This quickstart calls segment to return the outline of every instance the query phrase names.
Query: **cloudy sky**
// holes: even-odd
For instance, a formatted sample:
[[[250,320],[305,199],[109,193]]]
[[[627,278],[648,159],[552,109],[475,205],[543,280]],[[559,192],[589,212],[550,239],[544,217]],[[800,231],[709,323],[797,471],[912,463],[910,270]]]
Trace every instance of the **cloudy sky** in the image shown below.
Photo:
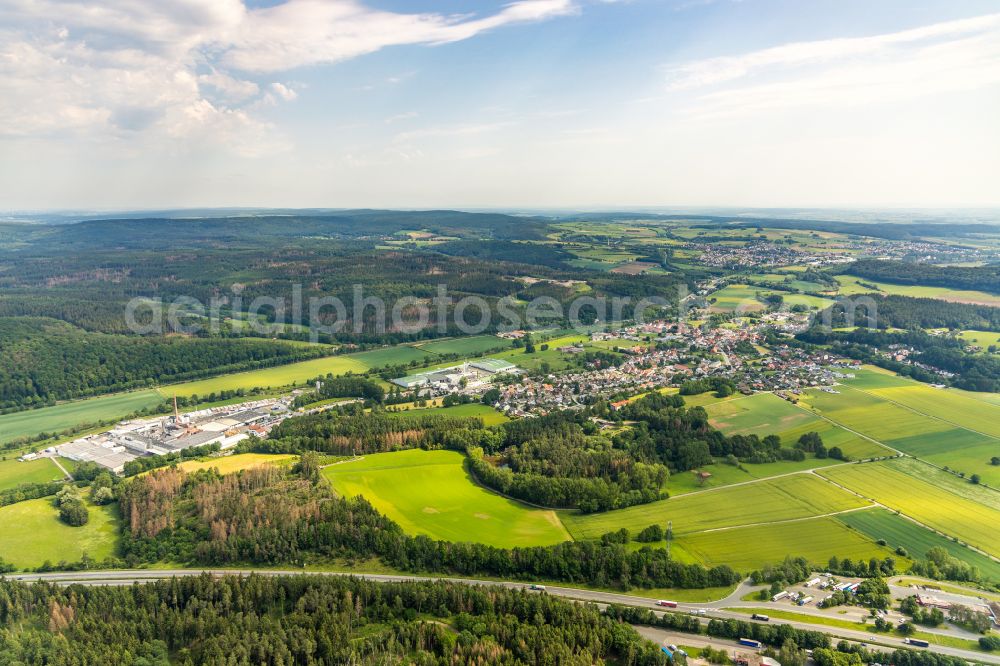
[[[1000,4],[994,0],[307,0],[0,0],[0,210],[214,206],[371,207],[589,207],[639,205],[775,206],[1000,206]]]

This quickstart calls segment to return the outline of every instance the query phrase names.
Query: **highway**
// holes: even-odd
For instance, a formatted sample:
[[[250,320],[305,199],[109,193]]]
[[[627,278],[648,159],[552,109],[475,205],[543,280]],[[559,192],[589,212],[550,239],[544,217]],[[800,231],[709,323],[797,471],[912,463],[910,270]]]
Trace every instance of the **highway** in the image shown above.
[[[95,586],[108,585],[128,585],[185,576],[197,576],[207,572],[214,576],[255,574],[267,576],[296,575],[328,575],[351,576],[379,582],[439,581],[519,589],[526,588],[526,583],[518,582],[389,574],[373,574],[346,572],[326,572],[294,570],[208,569],[179,569],[173,570],[137,569],[70,572],[35,573],[6,575],[6,579],[26,582],[45,581],[63,585],[79,584]],[[766,603],[741,601],[741,597],[756,589],[745,582],[724,599],[706,603],[679,603],[675,612],[704,611],[703,621],[713,618],[749,620],[749,616],[722,609],[734,607],[760,607],[765,614],[768,607]],[[647,608],[661,614],[655,606],[655,599],[617,593],[547,585],[546,593],[576,601],[592,603],[603,608],[611,603]],[[892,636],[874,635],[869,632],[796,621],[771,619],[772,624],[788,624],[796,628],[823,632],[834,638],[871,645],[890,650],[905,646],[900,639]],[[981,663],[1000,664],[1000,655],[932,644],[928,649],[943,654]],[[643,635],[659,641],[678,638],[678,633],[650,627],[637,627]],[[686,644],[691,644],[697,638],[692,634]],[[726,641],[718,640],[719,646],[726,645]],[[816,614],[808,611],[802,614]]]

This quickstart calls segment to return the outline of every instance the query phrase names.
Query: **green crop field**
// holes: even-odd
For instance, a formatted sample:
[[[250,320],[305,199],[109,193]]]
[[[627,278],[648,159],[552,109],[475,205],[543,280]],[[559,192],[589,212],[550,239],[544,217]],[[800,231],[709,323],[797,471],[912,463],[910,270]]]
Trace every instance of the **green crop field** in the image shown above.
[[[136,411],[159,404],[164,400],[156,391],[149,390],[117,394],[58,404],[54,406],[8,414],[0,416],[0,444],[22,437],[35,435],[42,432],[56,433],[83,425],[120,419]]]
[[[316,359],[272,367],[161,387],[160,391],[163,396],[205,396],[215,392],[229,390],[277,387],[306,382],[319,376],[329,374],[340,375],[348,372],[361,373],[373,368],[408,363],[414,360],[421,361],[429,357],[430,353],[404,345],[388,348]]]
[[[470,417],[477,417],[482,419],[484,424],[488,426],[504,423],[510,420],[507,416],[497,411],[493,407],[477,403],[468,404],[449,407],[414,408],[398,412],[389,412],[389,414],[403,418],[417,417],[430,414],[459,418]]]
[[[892,447],[940,466],[970,474],[977,473],[987,484],[1000,485],[1000,466],[990,465],[991,458],[1000,455],[1000,405],[978,398],[967,392],[937,388],[894,375],[865,368],[856,372],[856,378],[844,380],[841,396],[825,397],[830,394],[810,393],[806,401],[820,409],[826,408],[826,415],[848,427],[864,432]],[[875,415],[882,418],[881,424],[871,420]],[[838,411],[836,402],[843,408]]]
[[[977,502],[907,472],[893,461],[878,463],[859,464],[833,467],[817,471],[822,475],[938,531],[954,536],[975,547],[996,556],[1000,556],[1000,531],[987,527],[1000,524],[1000,509]]]
[[[805,306],[807,308],[821,310],[827,308],[835,302],[832,298],[827,298],[805,294],[800,294],[777,292],[773,292],[783,296],[783,307]]]
[[[215,468],[222,474],[227,474],[268,464],[286,464],[290,461],[297,459],[297,456],[288,454],[268,454],[246,453],[202,460],[189,460],[176,465],[185,472],[194,472],[199,470]]]
[[[838,446],[853,459],[887,455],[891,452],[884,447],[835,425],[811,412],[770,393],[761,393],[724,402],[715,402],[705,406],[712,425],[728,435],[739,434],[756,434],[761,437],[771,434],[781,437],[783,446],[792,447],[801,436],[808,432],[818,432],[827,448]],[[837,461],[810,459],[813,466],[828,464]]]
[[[942,287],[903,285],[891,284],[839,274],[836,278],[840,286],[839,294],[844,295],[853,295],[867,293],[875,293],[869,288],[862,286],[859,282],[876,285],[881,293],[919,298],[933,298],[946,301],[987,305],[995,307],[1000,306],[1000,296],[980,291],[964,290],[958,290]]]
[[[563,513],[563,521],[576,539],[592,539],[623,527],[635,532],[655,523],[663,525],[672,520],[674,533],[678,535],[714,529],[767,523],[811,517],[867,506],[867,502],[811,474],[803,473],[710,491],[687,494],[665,500],[597,514]]]
[[[407,451],[369,455],[355,461],[339,463],[325,468],[323,472],[337,491],[346,495],[363,495],[377,509],[402,526],[407,532],[455,542],[477,542],[500,547],[530,546],[554,544],[571,539],[554,511],[533,508],[495,494],[475,484],[464,468],[464,456],[454,451]]]
[[[482,335],[430,342],[416,345],[419,349],[435,354],[445,354],[478,355],[490,351],[503,348],[510,348],[514,341],[505,339],[492,335]]]
[[[741,284],[733,284],[726,287],[709,295],[712,312],[730,312],[735,311],[752,312],[764,310],[766,306],[756,299],[757,294],[764,295],[770,293],[770,290],[751,285]]]
[[[0,491],[6,490],[21,484],[34,483],[43,483],[64,478],[63,473],[51,459],[43,458],[26,462],[21,462],[13,458],[5,461],[0,461]]]
[[[1000,581],[1000,563],[942,536],[935,532],[884,509],[877,508],[870,510],[847,513],[837,517],[842,522],[874,540],[884,539],[891,548],[904,547],[912,559],[922,559],[930,548],[939,547],[945,549],[954,557],[968,564],[978,567],[981,573],[990,580]]]
[[[839,464],[839,461],[830,459],[818,460],[814,458],[808,458],[803,461],[783,461],[761,464],[746,463],[736,466],[720,463],[705,466],[696,471],[676,472],[671,475],[667,483],[667,489],[672,497],[688,493],[746,482],[765,479],[776,476],[804,471],[828,464]],[[704,482],[697,476],[698,471],[712,474]]]
[[[832,556],[866,561],[873,557],[881,559],[892,555],[892,550],[876,545],[875,541],[849,529],[834,518],[817,518],[786,524],[758,526],[679,536],[675,542],[691,558],[708,566],[727,565],[744,572],[782,561],[786,555],[801,556],[822,568]],[[866,514],[870,511],[862,510],[842,515]]]
[[[102,560],[113,554],[117,543],[118,526],[117,505],[110,505],[102,507],[89,506],[90,521],[82,527],[71,527],[61,522],[50,497],[36,500],[28,500],[0,508],[0,558],[22,569],[37,567],[48,561],[54,564],[64,560],[68,562],[78,561],[85,553],[95,560]]]

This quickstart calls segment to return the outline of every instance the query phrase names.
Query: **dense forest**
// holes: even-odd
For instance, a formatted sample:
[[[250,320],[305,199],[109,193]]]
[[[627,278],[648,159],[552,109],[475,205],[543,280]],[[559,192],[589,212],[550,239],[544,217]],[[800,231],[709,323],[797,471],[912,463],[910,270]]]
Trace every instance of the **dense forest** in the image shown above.
[[[979,267],[941,266],[924,263],[877,260],[859,260],[848,265],[844,272],[863,278],[897,284],[910,285],[934,286],[960,290],[975,290],[993,293],[1000,293],[1000,265],[991,265]]]
[[[280,364],[317,357],[329,352],[329,348],[294,345],[270,340],[238,339],[234,340],[169,337],[135,337],[89,333],[57,320],[27,317],[9,318],[0,316],[0,409],[33,407],[67,399]]]
[[[464,663],[593,665],[607,662],[640,666],[667,663],[666,656],[628,625],[587,606],[521,590],[477,587],[440,582],[377,583],[335,576],[262,576],[214,578],[206,574],[132,586],[63,587],[40,583],[30,584],[0,581],[0,663],[63,666],[83,664],[112,664],[246,666],[298,664],[417,664],[429,666]]]
[[[929,329],[944,328],[956,330],[967,330],[1000,331],[1000,308],[981,305],[948,302],[930,298],[917,298],[895,295],[871,294],[876,310],[876,327],[881,329],[894,328],[912,329],[921,328]],[[846,326],[851,318],[844,304],[836,304],[816,316],[817,321],[829,321],[834,328]],[[853,324],[868,326],[866,307],[859,302],[853,314]]]
[[[335,559],[378,559],[395,569],[417,573],[442,573],[527,580],[547,580],[614,588],[701,588],[733,585],[742,577],[726,565],[711,568],[672,561],[664,549],[629,550],[623,543],[571,541],[552,546],[506,549],[471,543],[453,543],[406,535],[398,525],[376,511],[364,498],[337,498],[307,454],[293,470],[267,466],[222,477],[210,470],[187,474],[176,468],[158,470],[123,483],[118,493],[123,520],[122,551],[126,566],[165,561],[196,565],[291,565]]]

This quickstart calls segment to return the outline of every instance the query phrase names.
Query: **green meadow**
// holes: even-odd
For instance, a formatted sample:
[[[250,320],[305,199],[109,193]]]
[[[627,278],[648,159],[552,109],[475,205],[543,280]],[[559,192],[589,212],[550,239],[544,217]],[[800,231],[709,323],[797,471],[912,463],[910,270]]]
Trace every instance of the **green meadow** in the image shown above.
[[[766,306],[757,299],[757,295],[765,295],[772,292],[767,289],[745,284],[731,284],[720,290],[708,295],[712,312],[731,312],[735,311],[748,312],[754,312],[764,310]]]
[[[808,472],[709,491],[691,493],[655,502],[597,514],[561,513],[564,524],[576,539],[594,539],[623,527],[635,533],[654,523],[664,525],[671,521],[675,536],[724,528],[754,525],[807,518],[864,507],[870,504]]]
[[[801,556],[819,567],[824,567],[831,556],[866,561],[873,557],[880,559],[894,555],[890,549],[878,546],[873,539],[849,529],[832,516],[799,521],[792,523],[749,527],[679,536],[675,542],[691,559],[709,566],[728,565],[739,571],[747,572],[783,560],[785,556]],[[841,515],[850,516],[869,513],[868,509]]]
[[[878,508],[870,510],[847,513],[837,517],[841,522],[874,540],[884,539],[892,549],[903,547],[912,559],[922,559],[930,548],[943,548],[956,558],[979,569],[989,580],[1000,581],[1000,563],[918,524],[885,509]]]
[[[827,448],[838,446],[852,459],[888,455],[890,451],[870,440],[859,436],[781,398],[771,393],[760,393],[723,402],[715,402],[705,406],[713,426],[728,435],[741,434],[756,434],[761,437],[771,434],[779,435],[784,447],[792,447],[802,435],[808,432],[818,432]],[[838,461],[810,459],[813,466],[831,464]]]
[[[61,561],[74,562],[80,560],[84,553],[95,560],[102,560],[114,554],[119,526],[116,504],[101,507],[89,505],[89,523],[80,527],[71,527],[60,521],[51,497],[34,500],[28,500],[0,508],[0,558],[22,569],[38,567],[47,561],[55,564]]]
[[[959,485],[951,488],[940,483],[926,480],[934,471],[925,464],[902,459],[877,463],[854,464],[821,469],[817,473],[887,507],[938,531],[956,537],[966,543],[1000,558],[1000,531],[987,527],[1000,525],[1000,508],[983,504],[965,495],[958,494]],[[907,465],[919,465],[923,468],[911,468]],[[980,489],[984,493],[992,491]]]
[[[414,347],[404,345],[351,354],[338,355],[245,372],[235,373],[212,378],[160,387],[160,393],[165,396],[202,396],[227,390],[279,387],[305,383],[319,376],[328,374],[341,375],[348,372],[363,373],[369,369],[426,360],[431,354]]]
[[[49,407],[12,413],[0,416],[0,444],[8,442],[21,437],[32,436],[42,432],[54,433],[89,424],[95,424],[103,421],[118,420],[129,414],[148,407],[153,407],[163,402],[163,397],[153,390],[117,394],[64,403]]]
[[[43,458],[21,463],[16,458],[0,461],[0,491],[6,490],[22,484],[35,483],[44,483],[64,478],[63,473],[50,458]]]
[[[362,495],[377,509],[402,526],[407,532],[455,542],[475,542],[501,547],[548,545],[571,539],[554,511],[534,508],[495,494],[474,483],[464,467],[464,456],[454,451],[406,451],[369,455],[357,460],[335,464],[325,468],[323,473],[337,492],[350,496]]]
[[[972,330],[960,331],[959,337],[969,344],[980,346],[984,349],[988,349],[991,346],[1000,346],[1000,332],[991,332]]]

